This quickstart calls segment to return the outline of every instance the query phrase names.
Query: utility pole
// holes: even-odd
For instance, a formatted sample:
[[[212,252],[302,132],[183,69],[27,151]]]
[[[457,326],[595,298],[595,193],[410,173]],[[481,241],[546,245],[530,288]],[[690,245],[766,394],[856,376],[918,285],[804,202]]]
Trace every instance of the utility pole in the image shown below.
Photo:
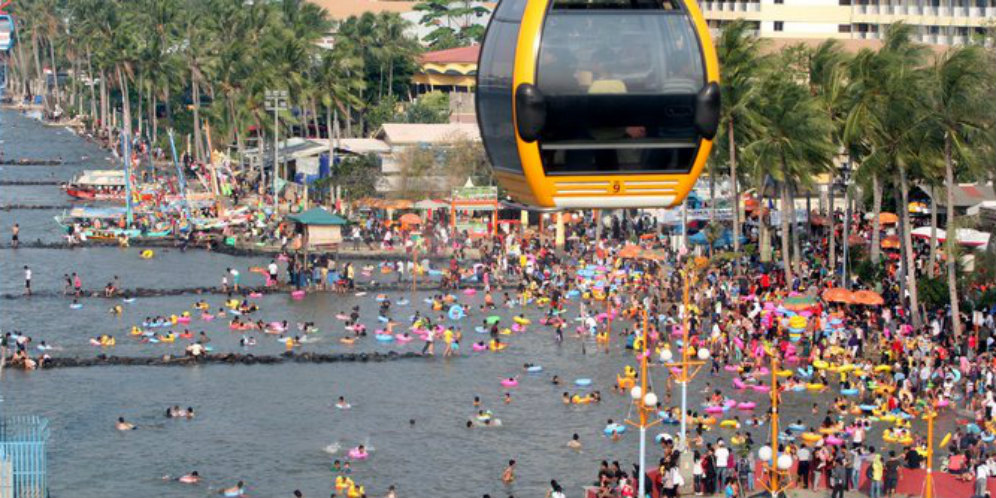
[[[274,215],[276,215],[279,207],[278,194],[278,174],[279,168],[278,164],[279,124],[279,112],[288,110],[288,90],[265,90],[266,110],[273,112],[274,120],[273,162],[272,177],[273,201],[273,207]]]

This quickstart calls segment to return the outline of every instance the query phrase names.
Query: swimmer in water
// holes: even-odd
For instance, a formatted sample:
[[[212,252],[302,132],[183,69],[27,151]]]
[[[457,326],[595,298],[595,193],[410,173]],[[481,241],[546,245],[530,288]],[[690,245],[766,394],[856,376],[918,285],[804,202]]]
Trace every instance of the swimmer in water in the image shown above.
[[[195,471],[177,478],[178,482],[186,484],[198,484],[202,478],[199,475],[198,471]]]
[[[568,405],[572,404],[571,403],[571,398],[569,393],[568,392],[564,392],[562,396],[562,400],[563,404]]]
[[[571,440],[567,443],[567,447],[580,453],[582,446],[578,433],[574,433]]]
[[[473,405],[475,408],[480,407],[481,401],[480,403],[480,398],[477,396],[475,396],[473,401]]]
[[[560,385],[561,382],[559,376],[555,375],[554,375],[552,379],[552,384],[555,385]]]
[[[239,481],[236,485],[229,487],[219,491],[219,494],[230,497],[240,496],[244,496],[244,488],[245,486],[243,481]]]
[[[501,478],[502,482],[506,484],[512,484],[515,480],[515,468],[516,462],[514,459],[508,461],[508,465],[502,474]]]
[[[511,404],[512,400],[512,399],[509,392],[508,394],[507,391],[504,395],[503,402],[506,404]]]
[[[338,400],[335,406],[339,409],[347,409],[351,408],[351,405],[347,402],[346,401],[343,396],[339,396]]]
[[[137,426],[131,423],[125,421],[124,417],[119,417],[116,424],[116,429],[120,431],[129,431],[137,429]]]

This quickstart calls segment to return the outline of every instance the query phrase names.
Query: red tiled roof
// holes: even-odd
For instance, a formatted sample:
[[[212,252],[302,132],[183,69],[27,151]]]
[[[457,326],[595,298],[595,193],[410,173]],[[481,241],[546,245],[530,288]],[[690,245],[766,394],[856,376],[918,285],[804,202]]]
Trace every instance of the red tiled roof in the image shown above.
[[[465,47],[461,47],[424,53],[420,58],[420,62],[425,63],[435,63],[439,64],[456,63],[477,63],[479,58],[480,49],[480,45],[472,45]]]

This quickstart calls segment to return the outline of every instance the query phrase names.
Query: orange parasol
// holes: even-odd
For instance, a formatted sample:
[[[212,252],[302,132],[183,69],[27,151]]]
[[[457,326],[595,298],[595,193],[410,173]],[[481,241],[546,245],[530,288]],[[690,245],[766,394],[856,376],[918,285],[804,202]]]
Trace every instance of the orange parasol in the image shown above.
[[[639,255],[640,260],[641,259],[659,261],[663,261],[667,260],[668,256],[664,251],[660,250],[643,250]]]
[[[833,288],[823,291],[822,297],[825,301],[830,302],[846,303],[849,304],[853,302],[853,294],[848,290],[841,288]]]
[[[880,244],[883,249],[900,249],[900,241],[898,236],[892,235],[893,236],[888,236],[882,239]]]
[[[898,217],[895,213],[883,212],[879,214],[879,220],[880,224],[886,225],[890,225],[898,223]]]
[[[400,216],[399,220],[402,224],[411,225],[418,225],[422,223],[421,218],[417,215],[413,213],[407,213]]]
[[[618,256],[621,258],[636,258],[641,255],[642,250],[638,245],[628,244],[619,251]]]
[[[884,304],[884,300],[881,295],[873,291],[867,290],[862,290],[853,292],[853,303],[858,304],[872,306],[879,306]]]

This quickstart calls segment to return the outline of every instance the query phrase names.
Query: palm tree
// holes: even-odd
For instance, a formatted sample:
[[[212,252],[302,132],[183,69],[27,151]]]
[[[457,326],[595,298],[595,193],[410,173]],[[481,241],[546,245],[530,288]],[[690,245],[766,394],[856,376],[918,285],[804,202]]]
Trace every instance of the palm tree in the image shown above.
[[[962,330],[957,284],[956,231],[957,226],[954,199],[956,168],[963,172],[977,165],[975,142],[984,141],[985,134],[992,124],[993,102],[987,97],[988,83],[993,76],[982,48],[974,45],[951,50],[935,58],[933,66],[929,70],[929,82],[926,88],[930,89],[926,125],[943,140],[944,173],[946,193],[946,268],[954,338],[959,341]]]
[[[756,132],[756,123],[757,119],[755,106],[758,95],[759,80],[766,58],[761,55],[762,41],[752,33],[752,28],[746,21],[738,20],[727,25],[719,38],[716,46],[721,66],[722,80],[721,85],[723,106],[721,112],[720,141],[726,141],[728,154],[727,161],[730,171],[730,202],[733,216],[732,221],[733,249],[737,254],[740,249],[740,210],[737,159],[742,145],[738,144],[737,137],[749,140]]]
[[[827,40],[807,54],[807,69],[810,91],[817,99],[819,105],[831,122],[831,142],[838,144],[843,144],[843,133],[846,114],[846,100],[849,81],[847,74],[850,58],[837,40]],[[835,168],[831,168],[829,181],[828,196],[829,201],[827,231],[828,247],[828,265],[832,273],[835,267],[836,243],[834,220],[834,198]]]
[[[201,89],[202,85],[207,85],[210,91],[210,83],[217,60],[217,49],[220,42],[210,29],[209,5],[196,2],[188,2],[181,23],[181,31],[183,55],[188,73],[190,85],[190,95],[193,114],[193,120],[192,125],[195,157],[200,161],[205,160],[204,145],[202,140],[201,109],[202,98]]]
[[[339,111],[348,116],[347,109],[351,107],[357,107],[363,104],[360,98],[364,82],[355,76],[361,72],[363,63],[362,58],[355,46],[344,40],[337,45],[335,50],[324,53],[317,69],[317,85],[322,103],[326,111],[326,121],[329,144],[329,157],[330,162],[334,156],[334,148],[339,137]],[[335,136],[332,135],[335,128]]]
[[[794,222],[794,207],[790,193],[800,187],[811,187],[814,177],[830,168],[835,149],[830,139],[830,122],[816,100],[804,86],[800,85],[793,75],[785,71],[769,71],[761,85],[758,102],[758,114],[759,134],[746,148],[757,170],[767,170],[779,184],[781,195],[781,243],[782,261],[787,281],[793,281],[793,268],[790,247],[791,226]]]
[[[912,41],[912,27],[898,22],[889,28],[882,48],[877,52],[864,51],[856,56],[851,68],[851,85],[849,111],[844,133],[845,143],[852,144],[850,152],[860,151],[860,165],[874,169],[878,178],[887,177],[895,179],[900,192],[901,245],[906,269],[906,284],[914,326],[919,327],[922,323],[920,312],[908,209],[910,185],[916,180],[918,162],[909,153],[918,135],[917,131],[924,116],[924,75],[921,69],[926,55],[925,47]]]

